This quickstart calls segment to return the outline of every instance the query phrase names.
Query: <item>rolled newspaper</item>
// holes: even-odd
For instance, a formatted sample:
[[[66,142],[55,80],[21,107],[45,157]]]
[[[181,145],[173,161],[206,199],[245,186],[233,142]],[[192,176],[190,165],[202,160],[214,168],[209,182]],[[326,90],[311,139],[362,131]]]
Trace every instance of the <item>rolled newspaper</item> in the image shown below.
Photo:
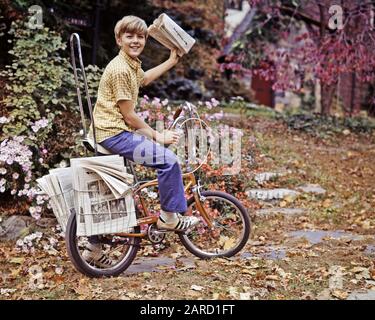
[[[154,20],[153,24],[149,26],[148,31],[150,36],[152,37],[163,45],[171,50],[176,49],[179,56],[181,56],[188,53],[197,40],[193,38],[177,24],[166,14],[164,13]]]

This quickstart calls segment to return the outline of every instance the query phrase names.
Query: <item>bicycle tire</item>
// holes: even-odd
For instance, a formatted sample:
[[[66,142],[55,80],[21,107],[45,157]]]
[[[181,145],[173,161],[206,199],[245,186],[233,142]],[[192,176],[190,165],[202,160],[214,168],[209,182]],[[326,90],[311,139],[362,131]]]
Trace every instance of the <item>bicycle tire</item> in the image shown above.
[[[141,239],[136,237],[132,237],[132,244],[129,245],[130,252],[127,253],[122,261],[120,262],[114,267],[110,269],[98,269],[94,268],[84,261],[77,247],[77,243],[76,230],[77,226],[76,219],[76,215],[72,214],[69,219],[67,224],[66,231],[66,247],[68,255],[75,268],[80,272],[85,275],[92,278],[107,277],[117,276],[124,272],[131,264],[135,258],[138,250]],[[139,227],[135,228],[139,230]]]
[[[214,197],[223,199],[227,202],[232,204],[236,207],[244,225],[240,240],[236,246],[230,250],[220,253],[212,253],[206,252],[202,249],[196,246],[189,238],[189,234],[181,233],[178,234],[182,244],[184,245],[187,250],[196,256],[203,259],[208,259],[218,257],[231,257],[238,253],[246,244],[250,236],[251,227],[251,223],[249,215],[246,208],[242,204],[238,199],[227,193],[219,191],[204,191],[200,194],[206,198],[210,198]],[[195,197],[188,198],[187,205],[189,209],[195,202]]]

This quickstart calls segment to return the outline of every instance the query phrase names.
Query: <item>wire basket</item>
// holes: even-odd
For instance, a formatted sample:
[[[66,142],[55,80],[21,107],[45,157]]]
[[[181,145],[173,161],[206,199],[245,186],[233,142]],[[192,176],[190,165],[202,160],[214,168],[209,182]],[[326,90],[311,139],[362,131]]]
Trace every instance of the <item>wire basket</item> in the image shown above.
[[[65,192],[48,197],[50,198],[50,204],[52,208],[54,214],[59,224],[65,233],[69,218],[71,214],[77,214],[74,205],[74,195],[73,188]]]
[[[93,181],[89,186],[89,190],[74,190],[74,205],[77,215],[77,236],[87,236],[109,234],[132,232],[137,223],[133,194],[131,189],[122,197],[116,199],[111,191],[105,187],[105,182],[101,180],[97,181]]]

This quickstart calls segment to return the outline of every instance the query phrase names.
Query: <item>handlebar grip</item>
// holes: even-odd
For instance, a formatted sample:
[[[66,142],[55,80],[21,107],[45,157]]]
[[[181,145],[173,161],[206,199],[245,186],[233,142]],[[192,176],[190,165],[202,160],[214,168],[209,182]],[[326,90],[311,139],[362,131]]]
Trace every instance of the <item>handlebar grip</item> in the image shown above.
[[[173,117],[173,120],[176,120],[178,118],[182,111],[183,110],[182,107],[179,107],[176,111]]]

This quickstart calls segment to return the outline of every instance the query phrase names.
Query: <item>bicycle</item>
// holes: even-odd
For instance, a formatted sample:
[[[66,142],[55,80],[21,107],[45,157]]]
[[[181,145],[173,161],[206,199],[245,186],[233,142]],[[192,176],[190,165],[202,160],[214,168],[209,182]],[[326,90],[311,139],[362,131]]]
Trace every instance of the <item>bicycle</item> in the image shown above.
[[[202,222],[190,230],[183,232],[160,230],[156,229],[157,216],[151,214],[147,207],[142,191],[150,187],[156,187],[158,183],[157,179],[149,181],[139,181],[132,162],[125,159],[125,163],[129,168],[135,179],[135,183],[131,188],[133,196],[136,200],[136,210],[137,224],[131,232],[96,236],[95,240],[101,244],[103,254],[117,263],[108,267],[100,267],[93,261],[87,261],[82,257],[82,253],[89,241],[88,237],[80,237],[76,236],[77,224],[77,214],[72,214],[68,221],[66,229],[66,246],[69,257],[76,269],[87,276],[96,277],[117,276],[125,271],[132,263],[141,245],[142,240],[147,239],[153,244],[161,244],[168,232],[175,232],[186,249],[194,255],[203,259],[218,257],[231,257],[240,251],[249,240],[251,223],[248,212],[238,199],[222,191],[203,191],[199,180],[195,175],[197,168],[193,170],[188,166],[188,172],[183,174],[185,185],[185,193],[192,194],[187,201],[188,210],[185,214],[198,216]],[[173,122],[169,129],[174,129],[178,127],[186,132],[192,124],[199,123],[201,129],[204,122],[193,108],[189,105],[186,110],[189,117],[181,116],[182,108],[177,109]],[[87,140],[83,141],[86,148],[99,155],[94,132],[94,145]],[[78,80],[76,72],[73,44],[74,38],[79,39],[78,35],[73,34],[71,38],[72,54],[76,84]],[[87,84],[85,85],[91,120],[93,121],[92,115],[91,102],[88,95]],[[77,92],[79,96],[79,102],[83,123],[84,121],[82,104],[78,85]],[[85,83],[86,79],[82,62],[81,69]]]

